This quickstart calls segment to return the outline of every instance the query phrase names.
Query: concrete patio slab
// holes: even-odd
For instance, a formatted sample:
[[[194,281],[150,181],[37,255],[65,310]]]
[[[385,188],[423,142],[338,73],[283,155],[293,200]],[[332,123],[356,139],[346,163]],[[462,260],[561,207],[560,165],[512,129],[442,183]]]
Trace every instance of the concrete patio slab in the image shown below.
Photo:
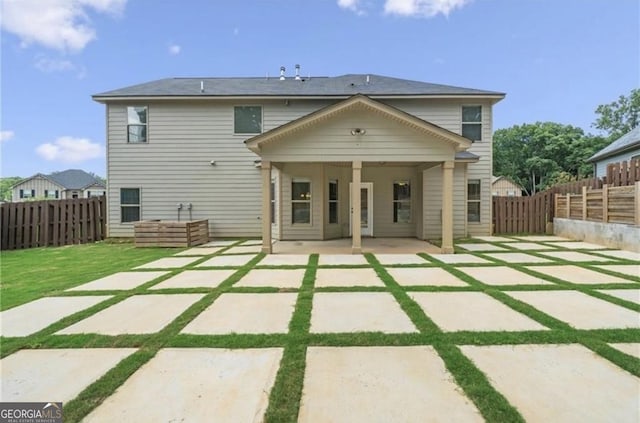
[[[103,422],[107,421],[130,422],[176,422],[180,421],[199,422],[215,421],[224,422],[261,422],[267,408],[269,393],[274,383],[282,353],[282,348],[267,348],[238,350],[196,348],[176,349],[161,349],[155,357],[143,366],[109,397],[82,421],[87,422]]]
[[[293,313],[297,297],[296,293],[227,293],[220,296],[214,303],[201,313],[183,329],[181,333],[212,335],[238,333],[264,334],[281,333],[287,333],[289,323]]]
[[[411,268],[386,268],[387,272],[392,276],[397,283],[403,286],[458,286],[469,287],[469,284],[461,280],[445,270],[437,267],[428,268],[416,267]]]
[[[309,260],[309,256],[302,254],[271,254],[264,257],[257,265],[264,266],[268,265],[272,266],[293,265],[306,266]]]
[[[551,252],[541,252],[540,254],[556,259],[565,260],[571,262],[596,262],[609,261],[612,259],[609,259],[593,255],[580,252],[572,251],[553,251]]]
[[[462,243],[460,244],[456,244],[457,246],[469,251],[505,251],[506,248],[487,243]]]
[[[515,311],[500,302],[481,292],[411,292],[407,294],[415,300],[429,318],[444,331],[507,331],[530,330],[546,330],[546,327]]]
[[[609,275],[577,266],[569,265],[559,265],[557,266],[528,266],[528,268],[537,272],[557,278],[567,282],[578,284],[593,284],[616,283],[629,283],[629,280],[614,276]]]
[[[481,240],[487,242],[515,242],[518,240],[517,239],[498,236],[474,236],[473,239]]]
[[[558,242],[554,243],[554,245],[572,250],[579,249],[595,250],[600,249],[607,249],[608,247],[602,245],[590,243],[579,241],[568,241],[566,242]]]
[[[615,290],[599,290],[599,292],[619,298],[628,301],[640,304],[640,289],[617,289]]]
[[[377,286],[384,287],[385,285],[372,268],[347,269],[321,269],[323,268],[317,270],[315,283],[315,287],[340,287],[363,286]]]
[[[240,267],[246,265],[250,261],[255,258],[255,255],[223,255],[221,256],[217,256],[197,265],[196,267]]]
[[[490,262],[480,257],[470,254],[428,254],[432,257],[442,262],[450,264],[471,263],[490,263]]]
[[[188,265],[200,259],[200,257],[167,257],[133,268],[136,269],[167,269],[180,268]]]
[[[476,408],[463,394],[444,365],[442,360],[431,346],[388,347],[377,346],[373,347],[311,347],[307,349],[306,369],[300,411],[298,417],[300,423],[318,423],[348,421],[352,423],[434,421],[440,417],[443,421],[474,422],[484,421]]]
[[[198,246],[197,248],[218,247],[226,247],[235,244],[239,242],[239,240],[215,240]]]
[[[365,257],[363,255],[355,254],[356,255],[348,254],[320,254],[318,265],[365,265],[369,264]]]
[[[305,273],[305,269],[255,269],[248,272],[244,277],[234,284],[234,287],[266,287],[289,288],[300,288]]]
[[[552,283],[541,278],[533,276],[512,268],[504,266],[498,266],[494,267],[459,267],[457,268],[483,283],[490,285],[531,285],[550,284]]]
[[[513,291],[506,294],[531,305],[541,311],[569,324],[575,328],[580,329],[639,328],[640,328],[640,313],[588,295],[577,291],[525,291],[517,292]]]
[[[67,290],[68,291],[106,290],[129,290],[151,281],[157,278],[168,274],[170,272],[164,271],[141,271],[137,272],[121,272],[110,275]]]
[[[542,244],[531,242],[518,242],[516,243],[511,243],[507,246],[520,250],[528,251],[543,250],[547,250],[554,249],[554,247]]]
[[[186,270],[176,275],[149,288],[151,290],[173,288],[177,289],[182,288],[216,288],[225,280],[235,273],[237,270],[228,270],[218,269],[216,270]]]
[[[138,350],[134,348],[85,348],[83,349],[45,349],[21,350],[0,360],[0,367],[2,371],[2,379],[0,393],[0,401],[5,402],[67,402],[73,399],[88,386],[97,380],[109,370],[115,366],[123,359]]]
[[[640,278],[640,265],[599,265],[595,267],[606,270]]]
[[[640,359],[640,343],[611,343],[610,346],[629,355],[633,356]]]
[[[375,254],[376,259],[383,265],[392,265],[415,264],[429,264],[429,262],[423,258],[415,254]]]
[[[158,332],[194,303],[202,298],[205,294],[154,294],[152,295],[135,295],[72,325],[56,333],[59,334],[96,333],[106,335],[135,334],[145,334]]]
[[[173,255],[176,256],[202,256],[214,254],[221,250],[224,247],[195,247],[181,252]]]
[[[509,402],[514,405],[527,421],[536,422],[637,422],[639,415],[638,397],[640,390],[639,379],[580,345],[501,345],[499,346],[461,346],[460,348],[488,377],[493,386],[506,397]]]
[[[506,252],[504,253],[487,253],[486,255],[495,259],[501,260],[510,263],[548,263],[553,261],[548,259],[547,259],[536,256],[530,254],[517,252]]]
[[[342,292],[338,293],[318,293],[314,294],[311,321],[311,333],[372,332],[395,333],[418,332],[409,318],[402,310],[391,294],[382,292]]]
[[[640,261],[640,253],[624,250],[609,250],[605,251],[597,251],[597,254],[611,257],[615,259],[622,259],[629,260]]]
[[[108,299],[112,298],[112,296],[75,296],[71,297],[46,297],[0,312],[0,335],[7,337],[16,337],[27,336],[39,331],[60,320],[75,313],[88,308]]]
[[[224,252],[223,254],[240,254],[257,253],[261,252],[262,247],[259,245],[252,245],[250,246],[234,246]]]
[[[414,238],[380,238],[362,237],[362,252],[366,253],[383,254],[413,254],[421,252],[431,253],[432,252],[437,253],[441,249],[425,241]],[[351,238],[342,238],[322,241],[276,241],[273,246],[273,252],[277,254],[352,254],[352,242]]]
[[[253,246],[255,245],[262,246],[262,240],[258,239],[255,239],[251,240],[247,240],[240,243],[239,245],[244,246]]]
[[[531,235],[527,236],[513,236],[519,240],[530,242],[563,242],[570,241],[570,239],[564,237],[549,235]]]

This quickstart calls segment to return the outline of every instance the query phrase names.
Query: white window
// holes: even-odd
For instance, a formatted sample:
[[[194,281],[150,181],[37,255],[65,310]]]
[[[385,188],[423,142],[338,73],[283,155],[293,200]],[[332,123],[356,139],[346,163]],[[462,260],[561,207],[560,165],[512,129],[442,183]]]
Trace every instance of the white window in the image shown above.
[[[292,224],[311,224],[311,183],[309,180],[293,179],[291,187],[291,197],[292,219]]]
[[[234,106],[234,134],[258,134],[262,132],[262,106]]]
[[[411,219],[411,198],[410,181],[397,181],[393,183],[393,223],[409,223]]]
[[[271,211],[271,222],[273,225],[276,221],[276,214],[275,216],[276,210],[276,184],[275,180],[272,180],[270,185]]]
[[[127,108],[127,116],[128,120],[127,131],[127,143],[147,143],[147,113],[148,111],[146,106],[131,106]]]
[[[480,222],[480,210],[481,188],[481,182],[478,178],[473,180],[468,180],[467,201],[467,218],[468,222]]]
[[[21,199],[24,198],[35,198],[35,190],[25,190],[21,189],[19,192],[19,195]]]
[[[48,199],[55,199],[59,198],[59,191],[57,190],[45,190],[44,193],[44,197]]]
[[[121,222],[123,223],[140,221],[140,188],[121,188],[120,192],[121,214]]]
[[[482,137],[482,106],[462,106],[462,136],[467,138],[472,141],[481,141]]]
[[[329,217],[328,224],[338,224],[338,180],[330,180],[329,183],[328,201],[329,211],[328,217]]]

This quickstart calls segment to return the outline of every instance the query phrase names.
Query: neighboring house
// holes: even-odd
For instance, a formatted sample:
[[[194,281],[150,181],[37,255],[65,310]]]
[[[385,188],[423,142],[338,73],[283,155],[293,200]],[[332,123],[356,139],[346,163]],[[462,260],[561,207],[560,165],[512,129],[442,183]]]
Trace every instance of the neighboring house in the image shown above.
[[[213,237],[263,237],[263,251],[271,252],[271,238],[286,240],[320,240],[351,237],[354,252],[360,251],[361,236],[442,239],[443,251],[453,252],[452,237],[491,234],[492,105],[504,98],[503,93],[420,82],[374,75],[354,74],[335,77],[215,78],[182,78],[164,79],[94,95],[93,99],[107,106],[108,234],[112,237],[130,237],[134,234],[133,221],[152,219],[177,219],[177,204],[191,205],[192,219],[208,219]]]
[[[518,184],[514,182],[508,178],[504,176],[498,176],[500,177],[492,176],[492,196],[522,196],[523,188]]]
[[[617,163],[633,159],[640,158],[640,126],[638,126],[599,151],[587,160],[594,164],[594,176],[598,177],[602,177],[606,176],[607,169],[607,165],[611,163]]]
[[[12,202],[27,201],[31,199],[59,199],[86,198],[105,195],[106,191],[106,186],[99,180],[90,174],[82,170],[74,169],[67,170],[46,175],[40,173],[19,182],[12,187]]]

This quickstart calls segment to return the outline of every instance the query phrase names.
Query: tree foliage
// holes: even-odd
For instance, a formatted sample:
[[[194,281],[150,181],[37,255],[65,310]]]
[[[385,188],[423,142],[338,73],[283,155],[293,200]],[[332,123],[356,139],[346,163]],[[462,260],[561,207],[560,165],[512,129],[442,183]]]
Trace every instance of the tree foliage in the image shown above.
[[[7,201],[11,201],[12,197],[12,190],[9,188],[23,179],[22,177],[5,177],[0,179],[0,200]]]
[[[607,104],[599,105],[595,111],[598,116],[593,126],[606,132],[610,140],[614,140],[630,131],[640,124],[640,89],[633,89],[628,96],[621,95],[617,100]]]

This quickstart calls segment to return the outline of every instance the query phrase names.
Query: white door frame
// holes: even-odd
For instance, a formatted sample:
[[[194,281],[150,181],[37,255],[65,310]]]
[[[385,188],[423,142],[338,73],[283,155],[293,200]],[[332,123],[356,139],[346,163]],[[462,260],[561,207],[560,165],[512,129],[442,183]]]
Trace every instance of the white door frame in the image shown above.
[[[360,188],[367,188],[367,219],[368,225],[361,228],[361,236],[373,236],[373,182],[363,182],[360,184]],[[350,209],[349,218],[350,218],[349,225],[349,235],[352,236],[352,214],[353,210],[352,197],[352,182],[349,185],[349,205]]]

